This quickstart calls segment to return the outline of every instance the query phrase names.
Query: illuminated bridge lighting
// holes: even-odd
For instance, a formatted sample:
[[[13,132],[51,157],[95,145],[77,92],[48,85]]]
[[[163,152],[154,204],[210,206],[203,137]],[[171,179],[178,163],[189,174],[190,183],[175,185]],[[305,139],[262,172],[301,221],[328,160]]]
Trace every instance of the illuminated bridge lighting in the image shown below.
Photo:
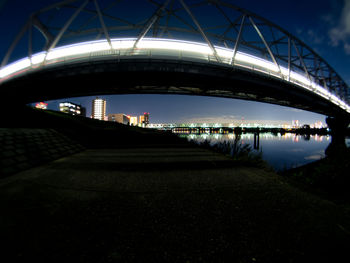
[[[303,42],[276,24],[226,1],[204,0],[200,4],[194,0],[180,0],[142,1],[145,7],[139,17],[135,16],[129,0],[119,0],[117,5],[108,7],[108,12],[101,12],[108,5],[107,1],[69,0],[59,2],[32,13],[9,47],[1,62],[0,71],[0,89],[11,95],[12,87],[23,88],[28,102],[42,98],[56,99],[62,96],[79,95],[83,96],[87,93],[115,94],[126,93],[154,93],[191,94],[252,100],[307,110],[333,117],[350,115],[350,89],[338,73],[321,57]],[[127,82],[131,85],[125,88],[93,85],[94,81],[110,81],[112,71],[120,75],[120,84]],[[81,83],[88,86],[90,90],[59,90],[64,81],[77,81],[86,74]],[[48,85],[51,80],[56,82],[50,90],[39,89]],[[128,80],[129,73],[139,75],[131,83]],[[14,52],[19,52],[15,57],[25,57],[14,62],[11,58]],[[27,89],[26,79],[32,79],[32,87]],[[170,78],[184,73],[188,78]],[[170,81],[165,85],[161,84],[163,77]],[[53,17],[48,23],[47,16]],[[197,14],[207,14],[204,18]],[[152,86],[147,82],[152,78]],[[31,33],[38,30],[39,34]],[[266,88],[262,93],[260,88]],[[78,42],[85,38],[85,42]]]
[[[152,56],[152,58],[171,57],[191,60],[192,59],[218,63],[213,56],[213,53],[207,44],[202,43],[178,40],[145,38],[136,45],[136,49],[133,49],[136,39],[125,38],[111,40],[111,47],[106,40],[84,42],[55,48],[48,52],[41,52],[14,62],[0,69],[0,83],[15,77],[53,64],[68,63],[73,63],[78,56],[82,60],[88,60],[99,59],[112,56],[117,56],[121,59],[131,56]],[[329,100],[333,103],[350,113],[350,106],[339,98],[304,75],[297,72],[290,71],[286,68],[281,66],[278,67],[270,61],[239,51],[237,53],[233,65],[230,63],[233,55],[233,50],[222,47],[216,46],[214,47],[221,60],[220,63],[229,66],[248,68],[249,70],[256,71],[275,77],[302,87],[315,93]]]

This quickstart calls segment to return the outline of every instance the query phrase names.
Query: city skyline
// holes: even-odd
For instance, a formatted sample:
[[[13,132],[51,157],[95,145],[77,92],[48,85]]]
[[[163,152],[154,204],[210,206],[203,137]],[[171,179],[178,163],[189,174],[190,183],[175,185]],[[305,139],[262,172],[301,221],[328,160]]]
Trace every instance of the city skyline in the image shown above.
[[[277,24],[299,38],[327,61],[340,75],[349,86],[350,80],[350,70],[347,65],[350,58],[350,0],[336,1],[327,0],[321,1],[285,0],[282,6],[279,1],[274,0],[268,1],[252,1],[236,0],[231,3],[253,12]],[[109,95],[99,94],[108,101],[107,112],[113,113],[125,112],[131,115],[137,115],[141,112],[147,111],[151,113],[151,121],[155,123],[180,122],[195,122],[214,119],[220,122],[232,119],[247,119],[265,121],[291,121],[297,119],[302,123],[313,123],[319,121],[325,122],[326,116],[290,108],[248,101],[229,99],[175,95]],[[13,20],[13,15],[16,14],[16,20],[11,23],[11,27],[3,28],[3,40],[0,44],[0,56],[4,56],[9,45],[31,12],[58,1],[37,1],[26,8],[19,10],[16,4],[17,0],[5,2],[0,8],[0,21],[3,25],[8,21]],[[87,116],[91,115],[87,100],[93,97],[81,97],[79,98],[69,98],[65,99],[82,105],[87,108]],[[49,107],[54,107],[60,100],[53,102],[49,102]]]
[[[232,108],[243,106],[258,104],[262,104],[258,107],[254,107],[261,112],[248,115],[230,115],[228,111],[224,114],[219,116],[214,113],[211,117],[209,112],[213,112],[212,106],[217,104],[217,98],[207,97],[203,98],[183,95],[120,95],[118,106],[110,105],[110,101],[104,96],[97,96],[101,99],[106,99],[106,116],[110,114],[116,114],[120,113],[132,116],[138,116],[145,112],[150,112],[150,123],[237,123],[241,122],[248,123],[275,124],[274,125],[290,124],[297,119],[301,125],[317,123],[321,121],[325,125],[325,121],[321,115],[309,112],[305,114],[305,111],[287,107],[275,106],[274,112],[271,112],[271,107],[265,103],[254,102],[250,101],[246,102],[241,100],[230,99],[224,104],[231,103]],[[69,98],[73,103],[77,103],[86,108],[86,116],[90,118],[92,114],[91,105],[92,101],[98,97],[95,96],[85,96],[87,97]],[[48,109],[54,110],[58,110],[57,105],[66,99],[61,100],[47,101],[48,105]],[[193,102],[197,105],[194,111],[190,114],[185,110],[180,110],[176,111],[175,107],[185,108]],[[157,112],[167,107],[171,108],[168,110],[170,115],[160,119]],[[165,105],[168,101],[163,102],[165,97],[173,96],[173,104],[169,105]],[[285,112],[294,112],[291,118],[283,118]],[[130,96],[134,99],[134,103],[130,103],[130,99],[123,99],[122,96]],[[272,119],[263,119],[267,114],[268,110],[270,115],[276,117]],[[149,98],[148,103],[140,105],[140,101]],[[202,109],[208,113],[204,118],[201,114]],[[152,111],[143,109],[145,104],[147,109],[151,109],[155,111],[155,117]],[[218,112],[223,112],[223,108],[218,108]],[[114,95],[112,101],[115,102],[117,100]],[[198,106],[198,102],[202,104],[202,108]],[[260,118],[253,117],[260,115]],[[219,100],[224,100],[220,98]]]

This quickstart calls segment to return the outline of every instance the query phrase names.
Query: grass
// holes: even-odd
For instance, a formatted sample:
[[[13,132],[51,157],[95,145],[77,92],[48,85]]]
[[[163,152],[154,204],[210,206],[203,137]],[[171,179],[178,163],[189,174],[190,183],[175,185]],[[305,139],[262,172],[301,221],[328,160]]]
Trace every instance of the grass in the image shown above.
[[[231,141],[213,142],[207,139],[203,141],[193,141],[198,145],[203,148],[209,149],[223,154],[231,156],[234,161],[238,164],[245,165],[262,168],[273,169],[262,159],[262,151],[257,151],[253,149],[251,145],[247,144],[243,144],[241,138],[240,134],[236,134],[235,139]]]

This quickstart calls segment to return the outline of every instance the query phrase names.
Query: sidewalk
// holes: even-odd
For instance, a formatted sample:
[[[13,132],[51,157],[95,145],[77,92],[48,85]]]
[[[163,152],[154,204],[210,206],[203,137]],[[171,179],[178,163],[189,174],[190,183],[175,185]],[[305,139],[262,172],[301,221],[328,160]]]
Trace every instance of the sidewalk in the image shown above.
[[[149,146],[138,148],[87,150],[17,174],[0,180],[0,204],[1,262],[27,262],[31,259],[36,261],[57,262],[69,261],[76,262],[299,262],[303,260],[337,262],[350,251],[350,207],[344,207],[303,192],[285,183],[275,173],[256,168],[236,166],[228,157],[198,148],[169,146],[153,148]]]

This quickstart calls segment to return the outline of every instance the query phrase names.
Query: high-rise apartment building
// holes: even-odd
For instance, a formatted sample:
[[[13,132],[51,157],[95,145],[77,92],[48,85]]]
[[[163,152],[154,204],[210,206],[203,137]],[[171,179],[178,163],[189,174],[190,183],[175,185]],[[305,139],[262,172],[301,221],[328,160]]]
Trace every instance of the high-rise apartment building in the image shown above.
[[[97,98],[93,100],[92,105],[92,118],[95,119],[101,120],[105,120],[106,110],[106,100],[99,98]]]

